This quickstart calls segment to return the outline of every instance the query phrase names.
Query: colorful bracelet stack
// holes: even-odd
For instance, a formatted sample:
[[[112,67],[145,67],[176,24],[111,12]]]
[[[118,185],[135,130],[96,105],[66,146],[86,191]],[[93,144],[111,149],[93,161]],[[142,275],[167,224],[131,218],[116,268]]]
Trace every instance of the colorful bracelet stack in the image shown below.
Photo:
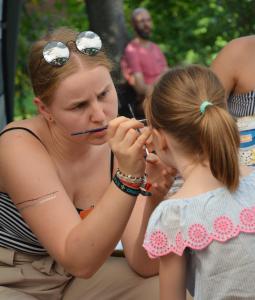
[[[147,182],[147,176],[145,173],[144,176],[139,177],[135,177],[131,175],[127,175],[123,173],[118,169],[114,177],[113,176],[113,181],[116,185],[118,187],[124,192],[132,196],[137,196],[141,194],[145,196],[150,196],[152,195],[149,191],[151,184]]]

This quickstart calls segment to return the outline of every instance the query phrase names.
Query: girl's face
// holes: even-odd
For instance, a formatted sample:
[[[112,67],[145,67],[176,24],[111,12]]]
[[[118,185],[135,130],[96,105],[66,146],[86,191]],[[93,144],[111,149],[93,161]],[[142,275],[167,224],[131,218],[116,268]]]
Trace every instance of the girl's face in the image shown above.
[[[111,120],[117,116],[118,110],[118,101],[116,91],[109,72],[108,69],[102,66],[98,66],[94,68],[86,70],[83,69],[76,73],[71,75],[63,80],[58,87],[54,95],[54,99],[48,109],[54,120],[57,130],[61,130],[62,134],[66,135],[78,141],[85,139],[92,144],[103,144],[106,140],[106,130],[99,132],[76,136],[71,136],[71,133],[99,127],[106,125]]]
[[[163,163],[168,166],[176,168],[176,164],[173,158],[172,148],[173,140],[165,131],[161,129],[157,130],[158,129],[153,129],[152,131],[152,135],[154,148],[158,156]]]

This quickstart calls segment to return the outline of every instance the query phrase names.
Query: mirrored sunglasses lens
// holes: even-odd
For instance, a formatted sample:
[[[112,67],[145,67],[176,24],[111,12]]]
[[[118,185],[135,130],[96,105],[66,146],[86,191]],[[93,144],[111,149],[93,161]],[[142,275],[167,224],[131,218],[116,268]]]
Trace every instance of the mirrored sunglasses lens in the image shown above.
[[[47,43],[43,50],[43,56],[46,61],[50,64],[56,66],[61,66],[65,64],[69,58],[70,54],[69,50],[65,44],[61,42],[53,41],[48,43]]]
[[[93,55],[97,54],[100,50],[102,46],[102,42],[99,36],[95,33],[91,31],[84,31],[86,32],[82,32],[77,36],[76,41],[76,45],[77,49],[81,52],[89,55]]]

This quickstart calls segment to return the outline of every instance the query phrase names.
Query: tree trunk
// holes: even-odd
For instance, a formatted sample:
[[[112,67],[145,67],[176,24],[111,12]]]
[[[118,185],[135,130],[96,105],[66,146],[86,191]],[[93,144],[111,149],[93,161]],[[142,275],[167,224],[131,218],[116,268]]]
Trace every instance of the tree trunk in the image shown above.
[[[115,64],[116,67],[113,73],[113,77],[116,82],[120,77],[120,69],[119,62],[125,46],[128,40],[128,36],[126,28],[125,23],[123,8],[123,0],[85,0],[86,8],[89,20],[90,25],[90,29],[95,32],[101,37],[105,51]]]

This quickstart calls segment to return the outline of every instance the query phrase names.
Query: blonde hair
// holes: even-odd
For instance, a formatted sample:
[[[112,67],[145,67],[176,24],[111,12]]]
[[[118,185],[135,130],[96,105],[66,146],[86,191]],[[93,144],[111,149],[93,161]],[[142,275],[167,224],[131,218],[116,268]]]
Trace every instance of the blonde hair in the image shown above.
[[[78,71],[82,65],[93,68],[100,65],[106,67],[110,72],[113,66],[110,60],[102,50],[95,56],[89,56],[78,51],[75,44],[75,40],[78,34],[79,33],[67,27],[61,27],[51,32],[36,42],[35,42],[30,51],[28,67],[29,67],[29,72],[34,94],[40,98],[45,104],[50,105],[55,90],[61,81],[70,75]],[[49,41],[60,41],[68,46],[70,53],[70,57],[66,64],[60,67],[53,66],[46,62],[43,57],[43,49]]]
[[[240,139],[237,126],[233,118],[226,110],[226,103],[224,99],[224,90],[219,80],[210,69],[197,65],[192,65],[185,67],[180,67],[172,69],[165,73],[156,85],[151,98],[147,100],[145,107],[146,115],[153,128],[162,128],[167,132],[171,134],[186,153],[195,156],[199,155],[200,159],[208,159],[213,176],[225,185],[231,191],[236,190],[239,184],[239,178],[240,174],[239,165],[238,150],[240,143]],[[201,113],[200,106],[205,100],[210,101],[213,105],[207,106],[204,113]]]

